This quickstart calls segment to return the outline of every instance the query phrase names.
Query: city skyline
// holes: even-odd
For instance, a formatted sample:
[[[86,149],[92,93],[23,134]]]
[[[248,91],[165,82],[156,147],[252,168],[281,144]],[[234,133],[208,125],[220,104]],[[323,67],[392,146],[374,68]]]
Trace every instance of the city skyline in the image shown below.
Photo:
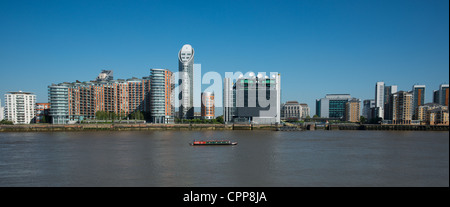
[[[167,3],[163,2],[124,2],[120,1],[104,2],[58,2],[21,4],[14,1],[2,1],[0,5],[1,21],[0,43],[5,46],[0,50],[1,62],[0,94],[20,90],[36,93],[37,102],[47,102],[47,86],[55,82],[67,82],[91,80],[102,70],[114,70],[115,79],[148,76],[151,68],[166,68],[173,72],[177,71],[176,53],[183,44],[191,44],[197,50],[196,63],[202,63],[202,74],[213,70],[224,76],[225,72],[260,72],[277,71],[284,75],[281,102],[296,101],[308,104],[315,112],[315,100],[327,94],[348,93],[361,100],[374,99],[373,84],[381,80],[388,85],[397,85],[399,90],[409,91],[413,85],[426,85],[425,103],[432,102],[433,90],[437,90],[440,84],[448,83],[448,1],[377,1],[371,2],[349,1],[344,2],[322,1],[313,2],[299,1],[287,1],[281,4],[271,1],[251,1],[222,3],[216,2]],[[190,17],[182,14],[183,9],[191,10]],[[244,14],[250,8],[252,15]],[[190,24],[179,22],[183,18]],[[179,30],[183,30],[182,34],[175,34]],[[158,14],[161,18],[153,19]]]

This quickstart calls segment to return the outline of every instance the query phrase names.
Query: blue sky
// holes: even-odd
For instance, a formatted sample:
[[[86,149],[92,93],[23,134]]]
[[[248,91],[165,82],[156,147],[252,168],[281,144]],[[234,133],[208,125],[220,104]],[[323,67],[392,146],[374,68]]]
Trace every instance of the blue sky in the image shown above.
[[[203,1],[187,0],[123,1],[112,0],[96,1],[66,0],[42,1],[0,0],[0,98],[8,91],[27,91],[36,93],[38,102],[47,102],[47,86],[53,83],[78,80],[85,81],[94,79],[102,69],[114,70],[114,78],[147,77],[151,68],[167,68],[173,71],[178,71],[177,53],[183,44],[191,44],[196,52],[195,63],[202,63],[202,72],[216,71],[222,74],[226,72],[280,72],[282,80],[282,101],[295,100],[310,104],[312,115],[315,111],[315,99],[324,97],[328,93],[348,93],[357,98],[364,99],[373,99],[376,81],[383,81],[388,85],[397,84],[400,90],[410,90],[413,84],[423,84],[427,85],[426,102],[432,101],[432,90],[438,89],[440,83],[449,83],[449,0],[443,0],[311,0],[279,1],[257,0]]]

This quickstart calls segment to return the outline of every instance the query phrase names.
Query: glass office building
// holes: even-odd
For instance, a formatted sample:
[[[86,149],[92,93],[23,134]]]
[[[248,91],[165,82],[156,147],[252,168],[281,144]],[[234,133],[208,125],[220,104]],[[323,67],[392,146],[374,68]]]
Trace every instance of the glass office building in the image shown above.
[[[53,84],[55,85],[48,86],[49,92],[48,96],[49,98],[49,103],[51,104],[49,114],[52,118],[52,123],[55,124],[67,124],[69,120],[69,96],[68,89],[69,87],[62,84],[61,85],[57,85]]]
[[[150,94],[150,108],[151,118],[153,123],[174,123],[174,105],[173,103],[174,99],[174,95],[173,91],[174,87],[173,75],[172,72],[166,69],[151,69],[151,79],[150,83],[151,87]]]
[[[326,98],[317,99],[316,102],[316,115],[317,115],[322,118],[334,118],[341,119],[343,120],[345,116],[346,106],[347,102],[353,98],[348,94],[328,94],[324,97]]]

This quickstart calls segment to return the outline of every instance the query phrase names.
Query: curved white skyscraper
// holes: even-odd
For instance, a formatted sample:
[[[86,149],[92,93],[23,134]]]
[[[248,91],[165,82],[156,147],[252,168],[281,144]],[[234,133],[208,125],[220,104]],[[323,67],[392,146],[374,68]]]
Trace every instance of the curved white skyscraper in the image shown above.
[[[179,113],[180,113],[179,117],[182,119],[191,119],[194,117],[193,98],[193,74],[194,54],[194,50],[191,45],[185,44],[181,49],[178,54],[179,66],[179,85],[180,93],[178,98],[180,103]]]

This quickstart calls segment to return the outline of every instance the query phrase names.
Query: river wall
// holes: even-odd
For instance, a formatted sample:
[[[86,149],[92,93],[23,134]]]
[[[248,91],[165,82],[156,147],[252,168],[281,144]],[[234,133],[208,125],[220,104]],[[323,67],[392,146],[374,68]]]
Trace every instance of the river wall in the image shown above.
[[[269,125],[235,124],[83,124],[63,125],[41,124],[30,124],[28,125],[0,125],[0,132],[46,132],[69,131],[141,131],[164,130],[234,130],[258,130],[281,131],[321,130],[379,130],[402,131],[449,131],[449,125],[443,125],[431,126],[427,125],[359,125],[351,124],[347,125],[343,124],[335,125],[327,125],[323,126],[307,125],[292,127],[293,126]]]

